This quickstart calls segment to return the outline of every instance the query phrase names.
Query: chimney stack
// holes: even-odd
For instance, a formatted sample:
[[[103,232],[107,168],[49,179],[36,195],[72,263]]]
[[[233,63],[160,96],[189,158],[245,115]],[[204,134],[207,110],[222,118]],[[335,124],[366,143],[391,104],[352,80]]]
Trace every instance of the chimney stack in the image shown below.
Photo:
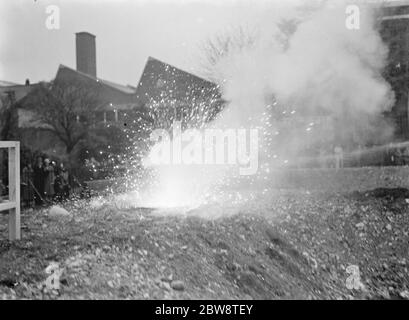
[[[76,34],[76,57],[77,71],[85,73],[94,77],[96,77],[96,51],[95,36],[87,32],[80,32]]]

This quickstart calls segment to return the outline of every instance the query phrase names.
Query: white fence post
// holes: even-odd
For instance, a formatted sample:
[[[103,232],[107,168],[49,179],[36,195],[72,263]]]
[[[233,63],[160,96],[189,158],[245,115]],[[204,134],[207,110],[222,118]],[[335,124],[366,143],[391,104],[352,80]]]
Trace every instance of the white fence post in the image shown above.
[[[21,238],[20,217],[20,142],[14,141],[0,141],[0,148],[8,148],[8,160],[9,182],[9,198],[7,202],[0,202],[0,211],[7,210],[9,211],[9,240],[18,240]]]

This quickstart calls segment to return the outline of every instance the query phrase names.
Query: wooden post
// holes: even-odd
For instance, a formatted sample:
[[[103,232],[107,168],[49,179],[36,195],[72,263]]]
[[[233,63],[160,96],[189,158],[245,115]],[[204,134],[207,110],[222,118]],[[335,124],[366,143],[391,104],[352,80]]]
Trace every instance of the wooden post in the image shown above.
[[[9,211],[9,240],[18,240],[21,238],[20,219],[20,143],[13,141],[0,141],[0,148],[7,148],[8,152],[9,188],[9,197],[8,201],[0,203],[0,211]]]
[[[8,158],[9,166],[9,201],[15,203],[15,207],[9,210],[9,240],[18,240],[21,238],[20,225],[20,143],[15,141],[15,148],[9,148],[9,160]]]

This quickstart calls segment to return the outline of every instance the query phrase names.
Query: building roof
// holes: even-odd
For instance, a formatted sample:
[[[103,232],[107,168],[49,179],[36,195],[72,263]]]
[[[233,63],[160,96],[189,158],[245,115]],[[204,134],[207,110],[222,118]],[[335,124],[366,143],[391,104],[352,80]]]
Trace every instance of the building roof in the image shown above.
[[[108,110],[119,109],[123,109],[120,106],[126,105],[128,107],[138,105],[138,101],[136,99],[135,90],[128,86],[121,85],[113,82],[98,78],[92,76],[87,74],[68,67],[60,64],[54,81],[63,80],[73,81],[78,82],[89,82],[93,84],[99,84],[99,90],[98,94],[103,103],[105,103]]]
[[[136,93],[136,89],[128,85],[124,86],[124,85],[119,84],[109,81],[101,79],[98,80],[100,81],[104,84],[111,87],[128,94],[134,94]]]
[[[94,77],[90,75],[77,70],[71,68],[64,65],[60,64],[55,79],[57,79],[61,77],[76,77],[89,80],[96,81],[107,86],[126,94],[134,94],[135,90],[131,87],[126,85],[122,85],[96,77]]]
[[[137,87],[136,92],[137,99],[143,103],[155,102],[159,102],[165,99],[183,101],[190,101],[199,99],[203,100],[216,99],[220,99],[219,87],[215,84],[211,82],[190,73],[182,70],[152,57],[149,57],[146,64]]]
[[[89,75],[61,64],[57,71],[54,81],[62,80],[67,81],[98,83],[100,99],[104,102],[106,110],[125,110],[143,106],[150,102],[154,101],[158,102],[164,99],[173,99],[179,101],[190,101],[197,100],[204,101],[217,100],[221,98],[218,86],[213,83],[149,56],[137,87],[119,84]],[[23,107],[25,99],[31,99],[26,95],[39,84],[23,85],[17,85],[10,82],[2,81],[0,84],[0,94],[9,91],[14,91],[16,101],[21,101]]]
[[[39,84],[32,84],[28,85],[16,85],[0,86],[0,94],[5,94],[9,92],[12,92],[14,96],[13,98],[17,101],[21,100],[22,99],[35,88]]]

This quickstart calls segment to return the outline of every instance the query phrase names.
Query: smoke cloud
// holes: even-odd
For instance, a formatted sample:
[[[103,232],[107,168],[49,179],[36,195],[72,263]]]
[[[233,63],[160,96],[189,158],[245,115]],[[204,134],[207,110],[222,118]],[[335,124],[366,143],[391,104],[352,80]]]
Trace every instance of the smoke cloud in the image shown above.
[[[244,43],[234,44],[236,38],[229,37],[230,45],[224,47],[211,69],[213,78],[217,81],[228,104],[215,120],[208,124],[207,128],[236,128],[259,129],[261,136],[259,144],[260,170],[251,178],[238,179],[237,170],[231,170],[230,166],[214,168],[203,166],[199,168],[190,166],[158,168],[156,179],[160,191],[153,194],[162,199],[177,199],[177,203],[192,204],[203,204],[203,198],[212,200],[223,199],[229,203],[245,203],[255,197],[255,193],[242,192],[241,187],[261,189],[267,177],[271,178],[271,170],[287,166],[298,166],[305,155],[318,157],[323,152],[333,154],[335,146],[340,145],[346,151],[351,151],[360,146],[371,143],[383,143],[394,132],[381,113],[390,109],[394,101],[394,96],[388,83],[382,78],[381,74],[386,62],[388,51],[376,28],[376,6],[359,5],[359,28],[350,30],[346,25],[346,8],[351,2],[310,1],[308,5],[290,1],[286,6],[281,3],[276,10],[268,10],[256,19],[251,27],[255,32]],[[197,199],[194,191],[201,195]]]
[[[213,67],[214,75],[223,89],[224,98],[230,102],[223,122],[233,120],[242,124],[253,124],[266,119],[266,106],[274,104],[271,108],[274,115],[269,124],[274,132],[278,132],[279,123],[272,124],[278,113],[283,115],[289,127],[283,134],[294,138],[285,140],[287,149],[290,141],[294,150],[305,143],[306,136],[312,144],[315,136],[322,137],[323,131],[331,136],[334,143],[341,144],[348,150],[359,144],[386,142],[392,133],[392,129],[381,116],[382,112],[391,109],[394,97],[389,85],[381,76],[388,52],[376,28],[376,5],[362,5],[358,1],[359,15],[359,28],[350,30],[346,25],[346,8],[352,1],[310,2],[308,6],[290,2],[287,8],[281,8],[285,15],[276,15],[270,19],[263,17],[260,24],[255,24],[257,32],[251,45],[244,48],[239,47],[224,55],[220,59]],[[312,119],[320,119],[328,124],[319,126],[317,122],[310,126]],[[377,130],[376,139],[373,130],[375,125]],[[305,124],[299,123],[303,117]]]

